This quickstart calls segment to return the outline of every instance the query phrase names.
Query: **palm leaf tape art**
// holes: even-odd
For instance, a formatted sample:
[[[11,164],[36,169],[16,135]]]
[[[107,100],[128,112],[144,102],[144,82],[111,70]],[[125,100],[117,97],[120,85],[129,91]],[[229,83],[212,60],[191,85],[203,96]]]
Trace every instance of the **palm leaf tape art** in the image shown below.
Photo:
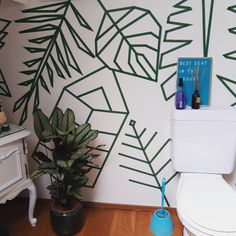
[[[160,166],[154,164],[156,160],[165,148],[171,141],[171,139],[167,139],[161,147],[157,150],[155,154],[150,156],[148,149],[149,145],[153,142],[158,132],[155,132],[151,138],[145,143],[142,139],[146,130],[145,128],[140,132],[137,131],[136,126],[136,121],[131,120],[129,124],[132,128],[133,132],[131,133],[126,133],[125,135],[132,140],[136,140],[137,145],[134,145],[127,142],[121,143],[125,146],[133,150],[137,150],[139,153],[139,157],[132,155],[128,155],[124,153],[119,153],[120,156],[127,158],[135,163],[142,163],[145,168],[145,170],[140,169],[128,166],[129,165],[120,165],[120,167],[124,168],[133,172],[135,172],[147,177],[151,178],[152,183],[144,182],[141,176],[141,180],[129,179],[130,182],[157,189],[161,192],[161,179],[163,178],[157,176],[161,175],[163,170],[171,163],[171,159],[169,159]],[[175,171],[167,180],[166,185],[178,174]],[[168,206],[170,206],[169,201],[165,195],[165,201]],[[150,171],[146,171],[147,168]]]
[[[177,60],[168,62],[169,54],[173,53],[174,51],[179,50],[191,44],[192,40],[190,39],[177,39],[175,35],[179,33],[179,31],[183,30],[183,29],[191,26],[191,24],[184,22],[180,22],[175,19],[175,18],[180,16],[183,14],[187,13],[193,9],[189,6],[183,5],[189,0],[181,0],[176,4],[172,7],[176,10],[170,14],[167,19],[167,24],[171,26],[171,28],[166,30],[164,34],[164,38],[163,43],[165,43],[173,45],[171,48],[161,53],[160,60],[160,68],[158,69],[164,69],[172,67],[176,67],[177,63]],[[161,87],[164,99],[167,101],[172,98],[175,94],[175,91],[167,92],[166,86],[167,87],[168,87],[168,83],[175,79],[177,72],[175,69],[161,84]]]
[[[228,92],[232,94],[235,99],[236,99],[236,81],[232,79],[230,79],[220,75],[217,75],[217,77],[219,80],[228,91]],[[235,50],[228,52],[222,55],[226,58],[228,60],[236,61],[236,50]],[[230,6],[226,9],[229,11],[233,14],[235,14],[236,12],[236,5],[231,5],[233,6]],[[228,30],[230,34],[236,34],[236,28],[235,26],[228,29]],[[235,106],[236,104],[236,102],[235,102],[230,106]]]
[[[33,106],[34,110],[40,105],[40,96],[39,89],[42,89],[50,94],[50,88],[53,88],[55,81],[55,76],[65,80],[67,77],[71,77],[70,68],[81,74],[83,74],[77,62],[76,53],[78,51],[71,49],[71,44],[75,45],[77,49],[85,53],[91,57],[95,56],[67,18],[67,14],[72,12],[75,19],[79,26],[87,30],[92,31],[91,28],[73,4],[72,0],[67,1],[59,2],[52,4],[37,7],[24,10],[22,12],[26,14],[33,14],[33,15],[16,21],[17,23],[30,24],[34,25],[30,28],[20,31],[21,34],[27,34],[32,37],[28,40],[32,46],[24,47],[27,51],[35,56],[34,58],[26,61],[24,63],[27,69],[21,72],[31,78],[19,84],[20,85],[26,87],[26,92],[15,102],[13,110],[14,112],[22,108],[23,108],[19,124],[22,124],[27,119],[29,102],[33,99]],[[73,42],[67,40],[67,39],[69,33]]]
[[[8,32],[6,32],[6,30],[10,24],[12,22],[10,21],[5,19],[1,19],[0,17],[0,49],[2,49],[6,43],[2,40],[7,36]],[[7,97],[11,97],[11,94],[7,84],[4,76],[1,69],[0,70],[0,95],[7,96]]]
[[[104,13],[96,38],[96,55],[107,67],[113,70],[135,76],[139,78],[146,79],[152,81],[157,81],[158,75],[159,60],[161,40],[162,27],[149,10],[134,6],[115,9],[107,10],[100,0],[97,0],[103,9]]]

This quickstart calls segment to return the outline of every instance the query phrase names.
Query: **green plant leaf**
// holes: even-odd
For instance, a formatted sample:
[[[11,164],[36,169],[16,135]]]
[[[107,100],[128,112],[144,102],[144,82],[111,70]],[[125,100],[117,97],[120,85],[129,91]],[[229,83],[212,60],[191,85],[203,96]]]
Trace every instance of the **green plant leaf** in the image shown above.
[[[91,125],[89,123],[85,123],[81,125],[76,128],[76,133],[75,144],[78,145],[82,142],[82,140],[87,134],[90,130],[91,129]]]
[[[59,171],[56,175],[58,179],[62,182],[64,182],[64,178],[65,174],[63,172],[59,173]]]
[[[59,136],[63,136],[62,137],[67,135],[67,132],[63,131],[58,128],[56,128],[56,132]]]
[[[34,179],[41,176],[45,174],[46,173],[42,170],[38,170],[34,171],[31,175],[31,178]]]
[[[90,131],[89,131],[87,135],[83,138],[82,143],[80,143],[80,145],[85,146],[90,142],[95,139],[98,135],[98,131],[96,130],[92,130]]]
[[[50,141],[50,140],[58,137],[58,136],[54,134],[52,130],[43,130],[43,132],[41,134],[43,138],[43,140],[45,140]]]
[[[53,113],[52,116],[51,120],[51,124],[53,129],[56,130],[57,127],[58,129],[60,122],[61,124],[62,116],[63,118],[63,113],[61,109],[57,107],[56,108]]]
[[[70,169],[71,165],[72,166],[74,162],[74,160],[57,160],[56,162],[59,167],[66,169]]]
[[[64,114],[62,118],[61,124],[60,126],[60,130],[64,131],[65,132],[70,131],[74,132],[76,128],[75,117],[74,112],[70,109],[68,108]]]
[[[79,187],[72,187],[71,189],[70,187],[69,193],[70,195],[79,200],[82,200],[82,196],[81,191]]]
[[[80,188],[85,186],[88,181],[88,177],[86,176],[80,176],[80,178],[75,180],[71,179],[69,182],[69,184],[73,187],[78,187]]]
[[[92,159],[93,157],[93,155],[91,154],[75,153],[73,153],[71,157],[71,158],[76,160],[77,159],[82,160],[80,161],[84,160],[88,160],[88,161]]]
[[[39,140],[43,140],[44,136],[43,137],[42,133],[44,130],[48,130],[52,132],[52,128],[50,122],[48,118],[41,110],[42,109],[37,109],[34,114],[34,129],[36,134],[39,139]]]
[[[55,174],[59,171],[57,171],[57,166],[55,162],[44,162],[40,164],[38,170],[40,171],[42,171],[46,174]]]
[[[74,144],[75,138],[76,136],[73,134],[68,134],[66,137],[65,142],[67,146],[72,146]]]
[[[60,194],[59,196],[59,188],[60,186],[59,185],[55,180],[51,185],[47,186],[47,188],[49,191],[52,198],[59,198]]]

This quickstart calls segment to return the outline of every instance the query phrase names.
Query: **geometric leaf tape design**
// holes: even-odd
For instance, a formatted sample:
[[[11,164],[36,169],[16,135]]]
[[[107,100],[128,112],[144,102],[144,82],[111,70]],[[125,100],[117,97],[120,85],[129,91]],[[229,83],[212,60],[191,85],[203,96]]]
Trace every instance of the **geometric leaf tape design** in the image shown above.
[[[113,70],[135,76],[141,78],[153,81],[157,81],[158,73],[160,50],[162,27],[149,10],[143,8],[135,7],[136,6],[122,8],[107,10],[100,1],[98,1],[103,9],[104,13],[96,38],[96,55],[107,67]]]
[[[128,115],[128,110],[116,77],[115,73],[103,67],[83,77],[64,88],[55,107],[59,107],[63,110],[69,108],[73,110],[78,124],[87,122],[91,124],[91,128],[99,131],[98,137],[91,145],[96,147],[100,144],[105,144],[105,147],[100,147],[95,152],[101,155],[96,160],[97,167],[93,167],[89,174],[90,178],[87,187],[93,188],[95,185],[103,169],[118,136],[123,126]],[[37,148],[46,148],[39,145]]]

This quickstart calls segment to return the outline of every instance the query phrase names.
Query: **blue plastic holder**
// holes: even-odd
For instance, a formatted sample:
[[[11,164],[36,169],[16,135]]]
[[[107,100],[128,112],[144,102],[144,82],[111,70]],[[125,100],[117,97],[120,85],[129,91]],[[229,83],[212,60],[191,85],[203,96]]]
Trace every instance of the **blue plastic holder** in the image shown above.
[[[153,215],[151,220],[150,227],[151,232],[156,236],[171,236],[174,228],[172,219],[170,213],[166,210],[164,208],[165,187],[166,181],[164,177],[162,180],[162,196],[161,209],[156,210]]]

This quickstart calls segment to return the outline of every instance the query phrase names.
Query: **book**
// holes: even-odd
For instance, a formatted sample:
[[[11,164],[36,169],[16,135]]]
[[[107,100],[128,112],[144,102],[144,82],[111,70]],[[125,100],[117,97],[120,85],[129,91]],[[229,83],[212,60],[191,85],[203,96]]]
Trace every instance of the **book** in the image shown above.
[[[210,57],[199,57],[195,58],[185,57],[180,57],[182,58],[178,58],[177,69],[177,78],[183,78],[184,88],[186,96],[186,105],[191,105],[192,101],[192,96],[197,86],[198,91],[200,94],[201,100],[200,104],[203,105],[209,105],[210,95],[211,76],[212,62],[212,58]]]

